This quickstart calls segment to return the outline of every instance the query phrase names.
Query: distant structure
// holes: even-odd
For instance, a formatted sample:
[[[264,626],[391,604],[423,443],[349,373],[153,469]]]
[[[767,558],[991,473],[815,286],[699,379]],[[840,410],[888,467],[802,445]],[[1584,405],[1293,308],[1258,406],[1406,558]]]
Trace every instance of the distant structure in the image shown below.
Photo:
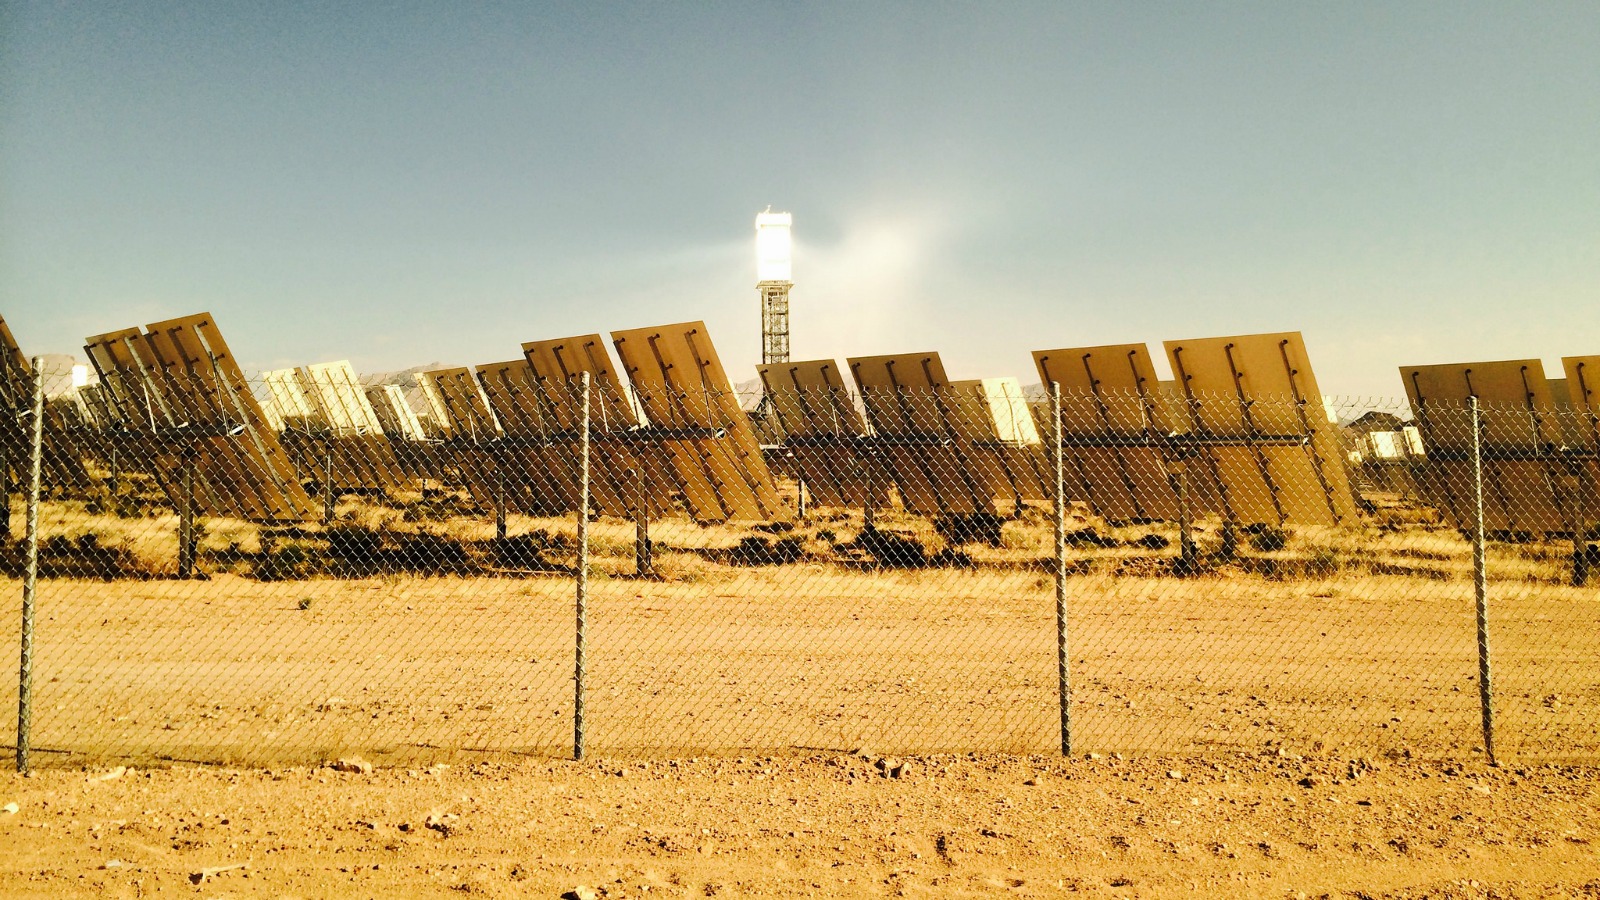
[[[762,342],[762,364],[789,362],[790,357],[789,294],[792,287],[791,240],[792,214],[785,212],[774,213],[769,208],[756,216],[758,292],[761,298]]]

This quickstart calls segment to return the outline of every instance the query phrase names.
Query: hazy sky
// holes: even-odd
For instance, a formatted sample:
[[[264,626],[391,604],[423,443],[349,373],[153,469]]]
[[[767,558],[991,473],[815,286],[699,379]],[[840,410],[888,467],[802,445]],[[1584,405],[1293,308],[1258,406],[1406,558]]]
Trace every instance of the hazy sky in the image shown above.
[[[522,341],[704,318],[735,381],[753,377],[760,349],[752,218],[768,205],[795,213],[794,356],[800,359],[939,349],[952,376],[1016,375],[1032,381],[1030,350],[1249,333],[1303,330],[1325,393],[1400,395],[1399,364],[1600,353],[1600,3],[1165,4],[715,3],[31,3],[2,0],[0,39],[0,309],[28,352],[78,352],[86,335],[209,309],[247,368],[350,358],[362,371],[516,358]]]

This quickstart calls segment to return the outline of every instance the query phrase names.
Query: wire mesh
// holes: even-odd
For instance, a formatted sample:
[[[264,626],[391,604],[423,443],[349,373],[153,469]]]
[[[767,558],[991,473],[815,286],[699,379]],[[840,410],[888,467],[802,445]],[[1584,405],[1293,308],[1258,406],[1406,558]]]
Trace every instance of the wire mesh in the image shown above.
[[[364,383],[345,368],[306,368],[242,381],[108,372],[86,387],[49,377],[32,720],[35,763],[165,759],[273,765],[349,754],[404,761],[479,751],[564,755],[572,751],[577,528],[583,514],[589,547],[584,741],[596,753],[668,753],[869,747],[880,752],[1056,751],[1061,745],[1055,573],[1065,573],[1073,750],[1183,752],[1282,745],[1459,756],[1482,750],[1474,586],[1473,414],[1465,403],[1064,392],[1055,418],[1044,389],[989,382],[857,393],[834,386],[742,397],[595,385],[589,404],[591,491],[581,490],[582,392],[512,366]],[[1594,759],[1600,751],[1600,600],[1595,585],[1600,440],[1584,411],[1484,403],[1477,416],[1496,748],[1502,758]],[[25,390],[10,386],[4,436],[7,508],[20,511]],[[17,647],[22,549],[14,522],[5,549],[4,643]],[[1057,442],[1066,502],[1053,501]],[[15,720],[16,694],[3,692],[0,715]]]

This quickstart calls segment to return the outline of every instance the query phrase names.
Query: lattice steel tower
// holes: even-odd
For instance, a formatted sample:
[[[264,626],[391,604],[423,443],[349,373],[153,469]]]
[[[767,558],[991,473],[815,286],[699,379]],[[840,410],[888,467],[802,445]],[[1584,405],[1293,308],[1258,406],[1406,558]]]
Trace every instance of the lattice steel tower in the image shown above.
[[[792,287],[791,274],[791,237],[792,215],[788,213],[773,213],[770,208],[756,217],[758,291],[761,298],[762,342],[762,360],[763,364],[788,362],[790,358],[789,294]]]

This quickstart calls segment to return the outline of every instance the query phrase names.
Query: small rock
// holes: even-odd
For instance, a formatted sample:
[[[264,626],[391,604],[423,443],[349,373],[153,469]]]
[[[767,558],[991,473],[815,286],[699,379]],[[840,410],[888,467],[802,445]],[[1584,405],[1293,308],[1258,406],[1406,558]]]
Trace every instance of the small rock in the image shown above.
[[[372,764],[359,757],[338,758],[331,766],[335,771],[351,773],[370,774],[374,771]]]
[[[20,808],[19,804],[15,802],[9,802],[0,808],[0,812],[3,812],[7,814],[15,814],[19,812]]]
[[[1307,775],[1297,782],[1300,786],[1309,789],[1317,786],[1321,783],[1319,779],[1311,775]]]
[[[563,900],[598,900],[598,894],[595,889],[584,885],[580,885],[562,895]]]
[[[126,774],[126,767],[122,766],[118,766],[109,770],[94,777],[94,781],[108,781],[117,779]]]
[[[1088,752],[1085,758],[1089,760],[1098,760],[1103,759],[1102,754],[1095,752]]]
[[[456,831],[456,823],[460,818],[454,814],[429,815],[425,821],[425,827],[438,833],[443,837],[448,837]]]
[[[1038,786],[1038,780],[1034,778],[1029,778],[1022,783],[1026,786]]]
[[[105,862],[100,868],[106,870],[118,869],[124,866],[124,863],[118,859],[112,859]]]
[[[1185,777],[1182,772],[1177,770],[1169,770],[1166,774],[1169,779],[1177,780],[1181,780]]]

